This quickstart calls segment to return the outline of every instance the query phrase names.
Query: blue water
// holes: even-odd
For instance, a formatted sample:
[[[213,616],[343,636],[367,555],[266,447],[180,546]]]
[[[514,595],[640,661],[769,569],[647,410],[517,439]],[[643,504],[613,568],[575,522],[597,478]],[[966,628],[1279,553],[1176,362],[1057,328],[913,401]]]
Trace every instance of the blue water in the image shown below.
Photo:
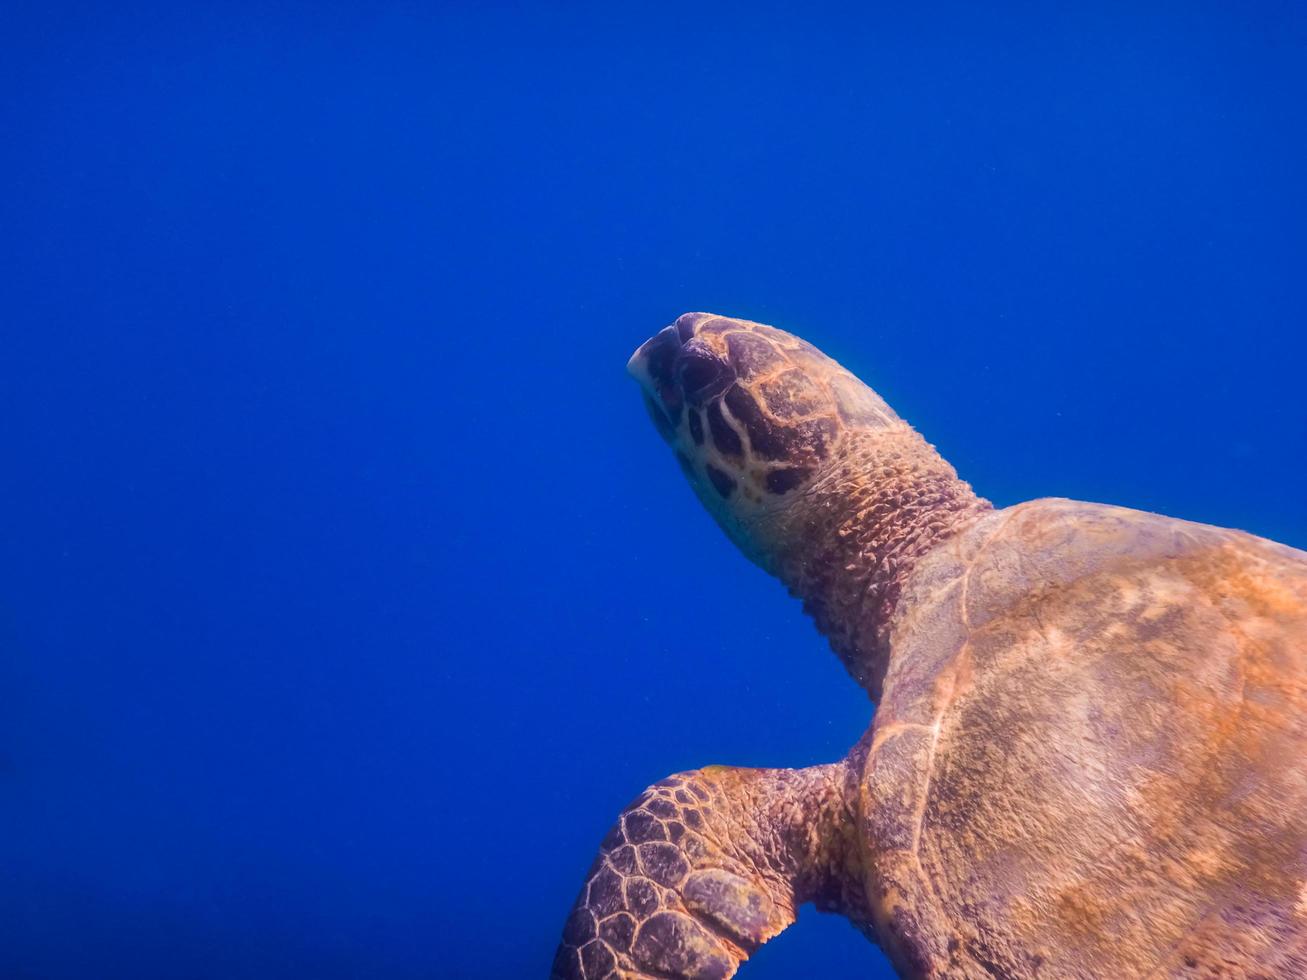
[[[631,349],[682,311],[703,309],[772,322],[804,335],[860,373],[996,503],[1054,494],[1128,504],[1307,544],[1307,17],[1296,3],[1167,5],[939,6],[910,13],[787,10],[779,5],[335,4],[7,6],[0,45],[0,515],[0,977],[541,977],[596,843],[629,797],[664,774],[709,763],[803,765],[839,758],[866,726],[872,709],[783,590],[735,553],[685,487],[622,369]],[[746,978],[885,976],[885,960],[844,922],[808,913],[741,973]]]

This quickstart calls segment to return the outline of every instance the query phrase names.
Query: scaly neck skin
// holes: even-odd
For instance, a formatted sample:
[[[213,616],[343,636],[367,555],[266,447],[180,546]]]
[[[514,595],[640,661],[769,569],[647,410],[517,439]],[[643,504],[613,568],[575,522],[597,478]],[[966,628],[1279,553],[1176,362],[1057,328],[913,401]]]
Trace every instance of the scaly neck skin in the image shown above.
[[[800,599],[851,674],[877,702],[889,660],[889,628],[900,593],[920,558],[992,509],[920,435],[905,425],[850,435],[852,442],[822,478],[756,530],[771,544],[765,565]]]

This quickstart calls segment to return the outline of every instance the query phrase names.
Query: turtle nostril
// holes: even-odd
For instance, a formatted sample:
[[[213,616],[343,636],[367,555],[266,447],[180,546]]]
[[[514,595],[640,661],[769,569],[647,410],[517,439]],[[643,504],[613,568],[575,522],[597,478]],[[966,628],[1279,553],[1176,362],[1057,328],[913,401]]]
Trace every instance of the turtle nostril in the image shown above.
[[[688,402],[699,403],[725,389],[733,379],[731,369],[717,355],[697,342],[691,342],[681,349],[677,365],[677,378]]]
[[[692,357],[683,361],[680,370],[680,378],[683,388],[687,393],[697,391],[708,386],[719,376],[720,370],[718,363],[711,359],[699,357]]]

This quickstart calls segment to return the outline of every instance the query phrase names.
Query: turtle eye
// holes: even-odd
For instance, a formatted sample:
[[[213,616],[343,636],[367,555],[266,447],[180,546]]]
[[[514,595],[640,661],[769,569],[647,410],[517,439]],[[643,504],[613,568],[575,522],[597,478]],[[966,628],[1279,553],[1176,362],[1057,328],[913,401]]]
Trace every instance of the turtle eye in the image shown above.
[[[701,404],[708,398],[725,390],[734,379],[732,369],[708,348],[691,340],[681,351],[677,366],[677,376],[686,400],[694,404]]]

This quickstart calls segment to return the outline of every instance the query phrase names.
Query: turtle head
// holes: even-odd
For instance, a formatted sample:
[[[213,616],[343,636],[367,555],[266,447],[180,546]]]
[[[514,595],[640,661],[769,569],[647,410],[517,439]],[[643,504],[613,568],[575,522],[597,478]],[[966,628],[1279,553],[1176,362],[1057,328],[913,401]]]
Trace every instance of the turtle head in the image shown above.
[[[919,558],[991,509],[929,445],[854,375],[801,339],[763,324],[692,312],[659,332],[636,351],[627,367],[642,386],[647,409],[663,439],[669,443],[696,494],[733,541],[756,563],[780,578],[803,603],[855,679],[877,700],[888,664],[890,619],[901,591]]]
[[[755,561],[767,568],[769,555],[788,542],[774,540],[780,528],[794,523],[780,518],[815,485],[833,473],[857,434],[905,425],[873,391],[833,360],[795,336],[762,324],[703,313],[688,313],[647,341],[633,354],[627,369],[641,384],[647,409],[660,435],[669,443],[697,495],[733,540]]]

